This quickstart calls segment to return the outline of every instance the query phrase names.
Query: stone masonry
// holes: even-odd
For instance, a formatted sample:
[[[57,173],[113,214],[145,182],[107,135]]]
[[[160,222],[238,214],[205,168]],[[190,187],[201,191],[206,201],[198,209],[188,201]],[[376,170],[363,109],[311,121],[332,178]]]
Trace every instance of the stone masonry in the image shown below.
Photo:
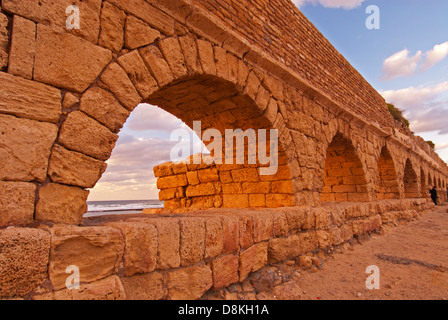
[[[446,201],[448,167],[424,141],[394,123],[384,100],[334,48],[289,0],[205,0],[0,0],[0,298],[65,299],[198,299],[209,290],[218,289],[246,279],[248,274],[268,264],[286,260],[311,252],[328,251],[361,235],[414,219],[433,207],[428,192],[432,186],[437,186],[442,201]],[[88,194],[103,174],[121,128],[134,108],[142,102],[156,105],[178,117],[191,127],[194,121],[201,121],[202,130],[249,129],[277,129],[279,138],[277,173],[268,177],[260,174],[261,164],[189,164],[185,162],[161,164],[154,168],[160,199],[166,201],[163,214],[111,219],[84,219]],[[80,289],[66,289],[67,266],[79,266],[81,280]],[[81,13],[80,29],[66,29],[67,7],[75,4]]]

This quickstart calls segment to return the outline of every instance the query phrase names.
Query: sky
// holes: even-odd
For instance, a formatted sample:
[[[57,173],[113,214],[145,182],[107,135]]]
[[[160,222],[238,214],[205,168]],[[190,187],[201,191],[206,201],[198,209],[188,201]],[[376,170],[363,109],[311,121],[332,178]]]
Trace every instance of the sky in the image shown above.
[[[448,162],[448,0],[294,0],[295,4],[332,44],[388,102],[393,104],[404,112],[404,116],[410,121],[410,129],[418,135],[435,143],[437,152],[445,162]],[[179,146],[179,141],[171,141],[170,136],[175,129],[181,129],[188,133],[189,138],[184,138],[181,144],[192,150],[193,146],[202,146],[201,142],[182,121],[154,106],[143,104],[134,110],[120,133],[117,144],[108,162],[108,168],[89,196],[89,201],[108,200],[129,200],[158,199],[158,194],[153,169],[154,165],[170,161],[170,152],[174,146]],[[189,156],[180,154],[179,160]],[[376,6],[374,11],[370,10],[372,5]]]

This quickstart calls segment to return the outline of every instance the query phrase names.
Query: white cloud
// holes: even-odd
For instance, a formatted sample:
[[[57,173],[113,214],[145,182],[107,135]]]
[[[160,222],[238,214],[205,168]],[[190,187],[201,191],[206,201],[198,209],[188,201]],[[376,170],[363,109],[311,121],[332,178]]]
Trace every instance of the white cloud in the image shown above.
[[[405,76],[409,76],[414,74],[417,69],[418,65],[422,58],[422,52],[418,51],[414,56],[410,57],[408,49],[403,49],[405,50],[400,51],[385,59],[383,66],[383,74],[382,79],[387,80],[391,80],[398,77]]]
[[[391,80],[400,77],[413,75],[418,71],[424,72],[445,59],[448,55],[448,41],[441,44],[435,45],[432,49],[427,51],[423,54],[420,50],[413,56],[410,56],[410,52],[406,49],[403,50],[396,53],[384,60],[382,80]]]
[[[365,0],[294,0],[295,5],[300,8],[301,7],[308,4],[318,5],[319,4],[327,8],[335,8],[352,9],[360,6]]]
[[[448,55],[448,41],[441,44],[435,45],[432,50],[427,51],[425,54],[426,58],[424,62],[421,67],[422,72],[427,70],[436,64],[440,62],[445,59]]]
[[[178,128],[186,126],[182,121],[171,114],[158,107],[147,104],[141,104],[133,110],[130,117],[126,123],[127,128],[134,131],[140,131],[155,130],[159,131],[170,132]]]
[[[417,133],[437,131],[440,134],[448,134],[448,128],[446,124],[448,123],[448,81],[433,85],[424,85],[417,87],[411,87],[398,90],[379,91],[388,103],[389,102],[404,111],[404,116],[410,120],[411,129]]]

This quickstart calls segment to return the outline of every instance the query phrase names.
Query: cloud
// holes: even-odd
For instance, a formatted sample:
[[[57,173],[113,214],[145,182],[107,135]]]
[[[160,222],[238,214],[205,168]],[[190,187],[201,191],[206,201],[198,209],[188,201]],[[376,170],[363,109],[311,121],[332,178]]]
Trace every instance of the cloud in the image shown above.
[[[352,9],[360,6],[365,0],[294,0],[294,2],[299,8],[308,4],[318,5],[319,4],[327,8],[335,8]]]
[[[187,127],[182,121],[171,114],[158,107],[147,104],[141,104],[134,109],[134,110],[126,123],[127,128],[134,131],[143,131],[154,130],[158,131],[171,132],[176,129],[182,127]]]
[[[422,52],[418,51],[414,56],[410,57],[407,48],[394,54],[386,59],[383,64],[383,73],[382,80],[391,80],[398,77],[405,76],[409,76],[414,74],[417,69],[418,65],[422,58]]]
[[[436,148],[437,152],[439,150],[447,149],[448,147],[448,143],[444,143],[442,144],[436,144],[435,150]]]
[[[448,41],[441,44],[435,45],[432,50],[427,51],[425,54],[426,58],[424,62],[421,67],[421,71],[425,71],[432,67],[443,60],[448,56]]]
[[[416,133],[437,131],[440,134],[448,134],[448,128],[446,124],[448,123],[448,81],[433,85],[424,85],[417,87],[410,87],[398,90],[394,90],[380,91],[380,94],[389,102],[404,111],[404,115],[409,119],[411,128]]]
[[[441,44],[435,45],[432,49],[427,51],[424,54],[420,49],[414,56],[410,56],[410,52],[406,49],[403,50],[396,53],[384,60],[383,67],[383,74],[381,78],[383,80],[391,80],[400,77],[413,75],[418,71],[424,72],[445,59],[448,55],[448,41]]]

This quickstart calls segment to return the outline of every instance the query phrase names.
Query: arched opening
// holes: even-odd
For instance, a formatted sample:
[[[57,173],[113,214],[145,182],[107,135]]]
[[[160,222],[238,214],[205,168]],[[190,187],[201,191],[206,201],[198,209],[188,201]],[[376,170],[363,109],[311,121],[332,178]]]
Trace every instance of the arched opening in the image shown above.
[[[159,191],[156,186],[156,181],[153,168],[162,163],[170,161],[170,151],[177,142],[170,139],[170,134],[175,130],[186,130],[189,134],[188,138],[181,142],[192,150],[205,149],[202,141],[198,139],[194,132],[179,119],[160,108],[146,104],[139,104],[132,112],[121,130],[116,144],[111,156],[107,161],[107,168],[100,179],[90,191],[87,201],[88,210],[84,217],[115,214],[133,214],[142,212],[142,210],[163,208],[163,200],[159,200]]]
[[[403,181],[404,185],[404,197],[407,198],[415,198],[420,197],[420,195],[418,185],[418,180],[417,175],[409,159],[407,159],[404,171]]]
[[[193,151],[193,158],[187,152],[182,162],[168,162],[155,168],[160,199],[164,201],[165,208],[173,210],[182,209],[198,209],[220,207],[232,208],[251,207],[278,207],[294,205],[293,187],[284,149],[279,141],[269,130],[274,128],[268,113],[277,110],[276,102],[272,99],[261,109],[248,94],[240,94],[233,84],[218,78],[209,76],[193,76],[170,84],[151,96],[146,102],[160,107],[184,121],[190,128],[194,129],[209,150],[211,155],[200,160],[200,155]],[[272,173],[263,174],[262,169],[273,168]],[[263,163],[260,157],[269,157],[269,164]],[[260,150],[263,143],[266,150]],[[215,162],[207,163],[213,157]],[[266,133],[265,138],[261,133]],[[274,141],[276,146],[272,148]]]
[[[386,147],[383,147],[378,161],[379,187],[377,193],[377,199],[399,199],[399,188],[398,183],[397,176],[394,163],[389,151]]]
[[[426,182],[426,176],[424,171],[423,168],[421,168],[420,173],[420,183],[421,197],[424,198],[429,198],[430,196],[428,186]]]
[[[321,201],[326,202],[330,202],[334,201],[339,202],[365,202],[369,200],[366,178],[362,164],[351,142],[338,132],[327,149],[324,174],[324,186],[321,195]]]

